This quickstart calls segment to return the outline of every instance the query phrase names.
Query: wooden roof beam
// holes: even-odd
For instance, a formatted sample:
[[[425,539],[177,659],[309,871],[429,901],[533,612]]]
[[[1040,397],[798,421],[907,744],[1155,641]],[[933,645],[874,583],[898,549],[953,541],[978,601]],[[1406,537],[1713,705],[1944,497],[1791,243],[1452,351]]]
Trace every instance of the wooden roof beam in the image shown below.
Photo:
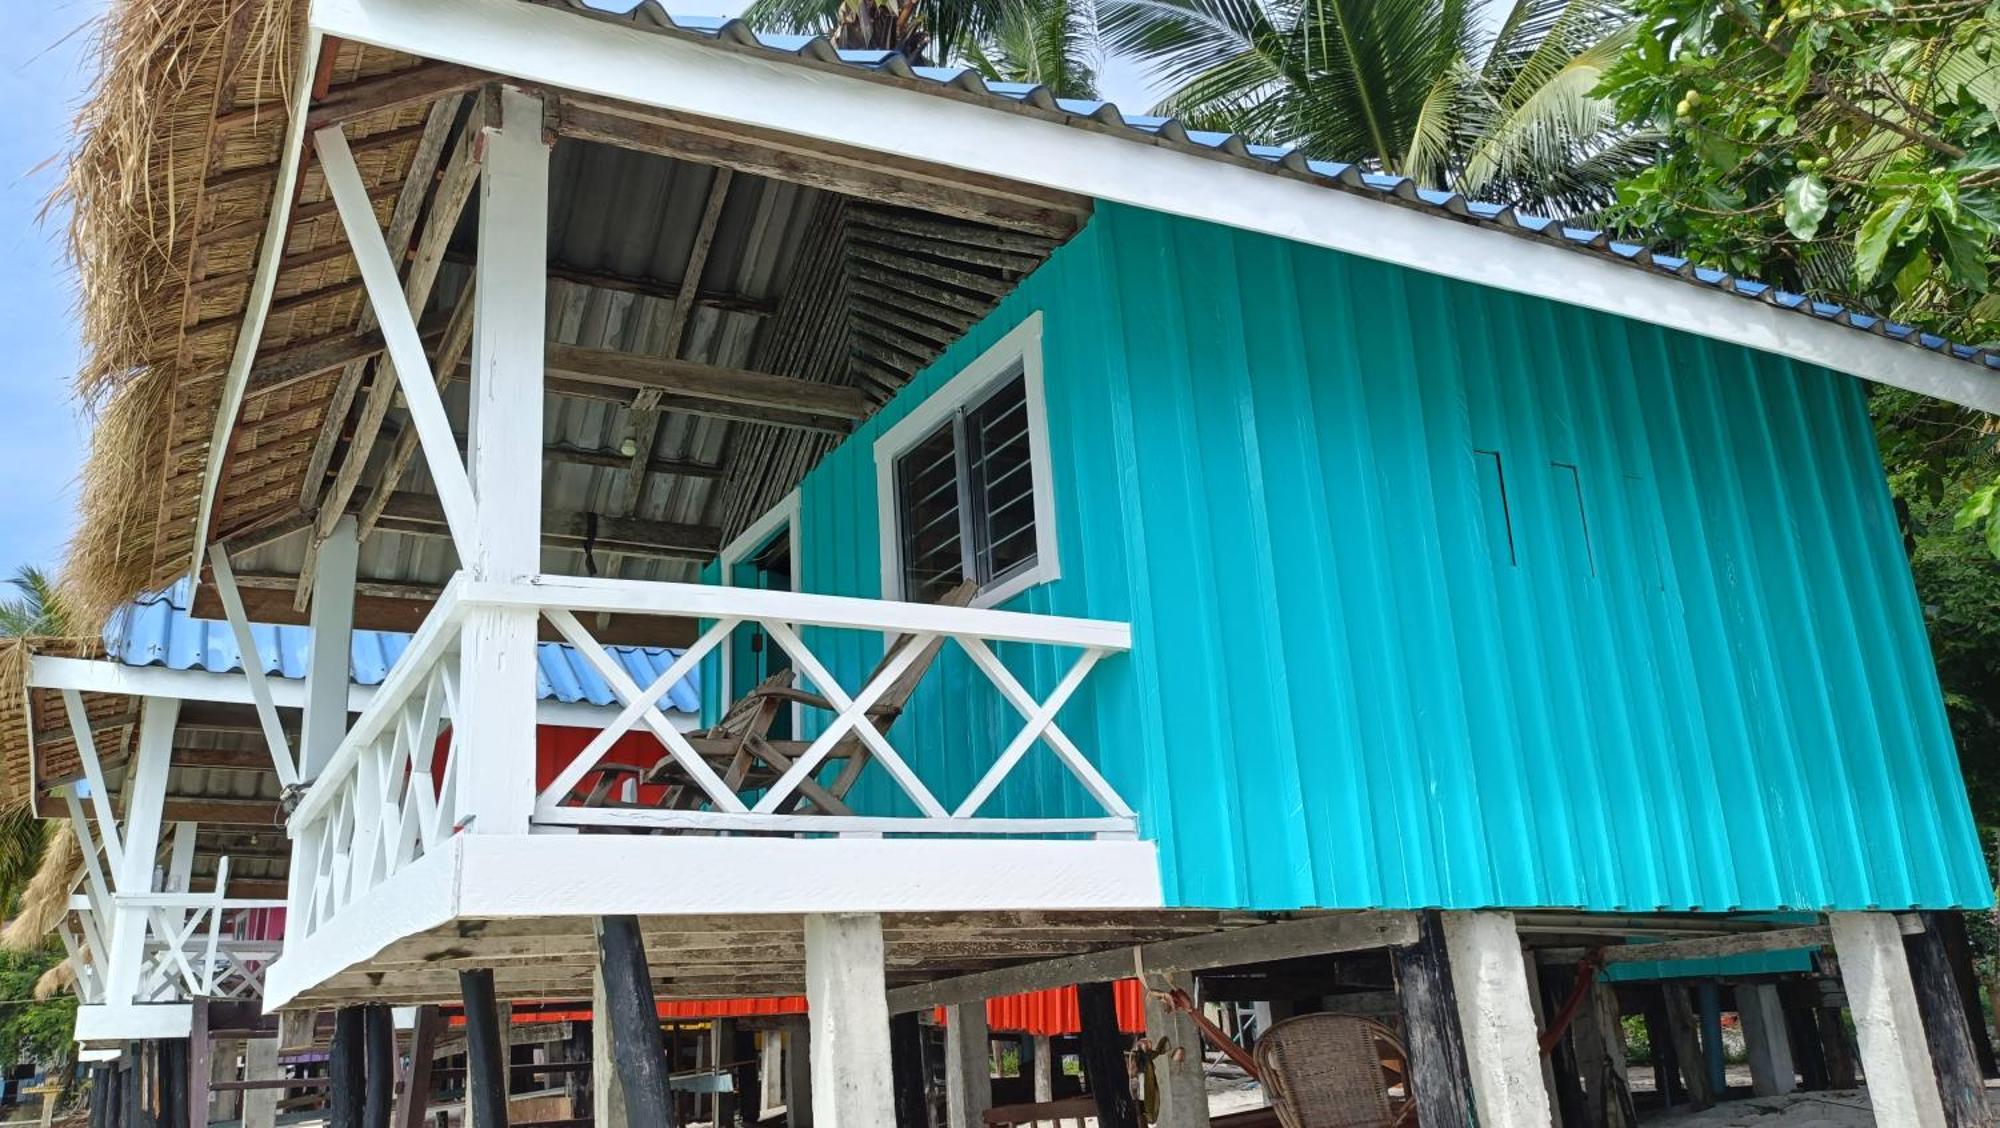
[[[599,515],[592,530],[592,515],[565,510],[545,510],[541,521],[544,546],[579,551],[588,543],[597,551],[705,561],[714,557],[721,547],[721,531],[714,527]],[[391,496],[384,508],[380,527],[418,535],[449,536],[441,507],[434,496],[404,491]]]
[[[746,125],[719,122],[665,111],[570,97],[560,103],[556,129],[561,135],[740,171],[865,199],[1017,230],[1060,240],[1074,233],[1090,213],[1090,200],[1073,194],[933,164],[889,153],[864,151],[844,145]]]
[[[579,384],[621,389],[634,394],[648,389],[660,392],[662,406],[679,406],[673,401],[688,401],[687,411],[775,423],[768,413],[800,417],[801,425],[843,433],[872,412],[874,406],[865,394],[851,387],[672,359],[566,345],[550,345],[545,368],[550,379],[563,379]],[[752,409],[763,414],[733,414],[731,408]]]

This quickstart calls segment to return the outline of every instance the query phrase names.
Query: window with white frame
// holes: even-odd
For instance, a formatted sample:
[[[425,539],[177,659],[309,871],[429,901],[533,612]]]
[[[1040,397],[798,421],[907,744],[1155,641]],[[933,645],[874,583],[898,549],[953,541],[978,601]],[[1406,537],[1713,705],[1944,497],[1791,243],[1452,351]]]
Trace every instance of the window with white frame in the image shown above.
[[[991,605],[1056,575],[1046,426],[1041,393],[1040,318],[1038,313],[992,348],[877,441],[876,456],[883,511],[884,592],[917,602],[935,602],[969,579],[979,586],[978,605]]]

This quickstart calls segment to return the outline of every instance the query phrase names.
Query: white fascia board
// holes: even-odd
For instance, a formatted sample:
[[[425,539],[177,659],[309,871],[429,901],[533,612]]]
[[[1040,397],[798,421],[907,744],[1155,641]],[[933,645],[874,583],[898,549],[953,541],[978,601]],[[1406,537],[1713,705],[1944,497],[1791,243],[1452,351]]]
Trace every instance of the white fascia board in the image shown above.
[[[639,837],[608,835],[461,835],[460,911],[477,918],[735,913],[906,912],[1157,909],[1165,904],[1155,845],[1139,840],[1067,840]],[[692,880],[660,881],[657,874],[689,874]]]
[[[365,963],[396,941],[460,918],[550,918],[634,915],[1158,909],[1165,906],[1156,849],[1151,842],[1124,840],[965,840],[697,838],[556,834],[500,835],[465,833],[398,873],[303,939],[290,941],[267,975],[264,1006],[271,1011],[338,973]],[[661,881],[659,874],[690,874],[691,880]]]
[[[181,670],[155,666],[137,667],[106,659],[81,659],[39,655],[32,657],[27,685],[38,689],[74,689],[85,692],[176,698],[183,700],[245,705],[255,704],[248,681],[241,673],[221,674],[198,670]],[[601,706],[586,702],[544,701],[538,704],[537,719],[540,724],[600,729],[617,717],[621,708],[616,704]],[[304,708],[305,684],[295,680],[273,678],[269,683],[274,704],[281,708]],[[378,692],[377,687],[351,685],[348,694],[349,713],[364,712]],[[691,714],[674,712],[667,715],[684,732],[698,727],[698,718]]]
[[[187,1038],[192,1028],[192,1005],[187,1003],[118,1005],[102,1004],[78,1006],[74,1037],[77,1042],[116,1042],[160,1039]]]
[[[926,91],[745,49],[709,44],[517,0],[313,0],[311,23],[318,32],[465,65],[547,86],[835,142],[1235,227],[1688,332],[1811,363],[2000,414],[2000,375],[1951,357],[1654,272],[1488,226],[1464,223],[1135,137],[1071,126],[1024,108],[1015,111],[976,96]]]

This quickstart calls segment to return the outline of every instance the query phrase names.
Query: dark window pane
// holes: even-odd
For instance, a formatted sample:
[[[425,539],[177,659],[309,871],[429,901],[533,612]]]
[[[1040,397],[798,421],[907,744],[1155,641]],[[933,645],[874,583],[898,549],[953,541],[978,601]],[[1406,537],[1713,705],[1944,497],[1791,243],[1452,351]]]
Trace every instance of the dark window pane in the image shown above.
[[[952,422],[945,423],[896,460],[896,504],[903,575],[903,598],[921,602],[933,602],[964,579],[957,461]]]
[[[976,570],[983,586],[1032,566],[1036,555],[1035,518],[1024,377],[1018,372],[983,401],[967,411],[965,421],[969,486],[967,493],[972,500]]]

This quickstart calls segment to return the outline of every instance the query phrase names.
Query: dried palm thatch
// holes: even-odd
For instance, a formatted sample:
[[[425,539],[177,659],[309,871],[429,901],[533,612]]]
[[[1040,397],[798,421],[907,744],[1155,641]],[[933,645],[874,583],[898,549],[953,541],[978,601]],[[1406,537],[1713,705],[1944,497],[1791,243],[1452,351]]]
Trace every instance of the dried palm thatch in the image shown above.
[[[66,959],[52,966],[39,977],[32,990],[33,998],[38,1001],[46,1001],[72,988],[76,981],[75,969],[70,961]]]
[[[50,700],[38,704],[30,695],[26,682],[29,660],[36,655],[84,658],[100,655],[103,646],[100,639],[25,637],[0,639],[0,813],[15,811],[29,804],[34,790],[32,740],[40,714],[58,708],[61,702]],[[93,702],[97,707],[92,715],[101,715],[111,707],[109,699]],[[43,691],[43,696],[53,698],[53,694]]]
[[[82,489],[83,517],[64,576],[83,627],[101,622],[119,602],[172,573],[157,543],[168,513],[161,488],[176,468],[176,421],[189,418],[210,427],[221,390],[213,359],[233,347],[227,332],[219,344],[188,339],[199,232],[215,218],[216,202],[205,188],[224,145],[216,118],[247,96],[256,106],[266,94],[288,88],[303,35],[304,0],[133,0],[108,7],[97,28],[98,79],[75,124],[81,139],[54,205],[70,210],[69,251],[79,277],[78,307],[87,357],[74,383],[78,397],[98,418]]]
[[[68,912],[69,898],[83,863],[72,828],[66,823],[58,823],[50,834],[37,871],[22,893],[18,911],[0,932],[0,949],[16,952],[30,951],[40,946]]]

